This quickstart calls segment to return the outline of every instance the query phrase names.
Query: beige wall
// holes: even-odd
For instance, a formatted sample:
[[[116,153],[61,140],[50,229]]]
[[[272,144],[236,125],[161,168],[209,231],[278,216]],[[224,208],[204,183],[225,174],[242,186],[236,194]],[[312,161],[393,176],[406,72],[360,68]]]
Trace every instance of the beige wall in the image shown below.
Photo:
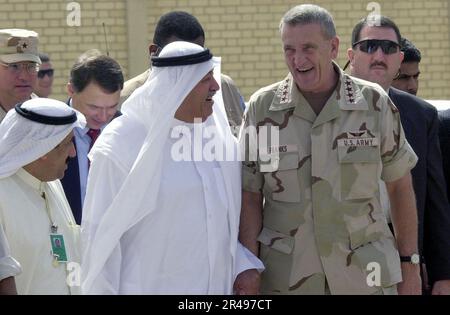
[[[214,53],[223,56],[223,71],[229,74],[235,81],[246,99],[258,88],[282,79],[287,72],[283,59],[278,32],[278,24],[283,14],[290,8],[302,2],[294,0],[173,0],[171,1],[154,1],[155,6],[148,6],[149,22],[149,31],[153,32],[155,23],[161,14],[175,9],[186,10],[198,17],[206,32],[206,45],[212,49]],[[441,98],[450,99],[450,93],[449,10],[447,0],[379,0],[382,14],[389,16],[397,23],[403,35],[413,41],[422,52],[420,97],[440,99]],[[330,11],[334,16],[338,34],[341,40],[338,62],[342,67],[346,61],[346,51],[349,46],[352,28],[360,18],[368,15],[367,4],[372,1],[352,0],[310,0],[309,2],[321,5]],[[149,33],[148,40],[153,38]]]
[[[116,59],[123,67],[125,74],[128,67],[128,55],[125,0],[80,0],[81,9],[81,25],[71,27],[67,25],[67,16],[71,13],[65,9],[71,1],[63,0],[0,0],[0,28],[24,28],[36,31],[40,36],[40,50],[49,54],[55,70],[54,93],[52,97],[62,100],[66,99],[65,87],[67,83],[70,69],[77,57],[86,50],[93,48],[106,52],[105,39],[102,24],[105,22],[110,56]]]
[[[103,33],[102,23],[106,23],[109,51],[111,56],[117,59],[123,68],[127,79],[129,68],[132,76],[149,64],[146,55],[147,44],[151,41],[155,25],[160,15],[171,10],[185,10],[197,16],[206,30],[206,44],[215,54],[223,56],[223,70],[234,79],[246,99],[258,88],[282,79],[287,72],[282,56],[281,47],[278,32],[278,24],[281,17],[288,9],[301,2],[290,0],[94,0],[80,0],[81,10],[81,26],[69,27],[66,22],[68,0],[0,0],[0,28],[24,28],[36,30],[41,36],[41,50],[50,54],[56,69],[55,88],[54,98],[65,99],[65,87],[70,67],[77,56],[84,51],[91,48],[97,48],[105,52],[105,41]],[[379,0],[382,14],[388,15],[397,22],[403,34],[415,43],[422,52],[420,96],[425,98],[450,99],[450,82],[449,21],[450,8],[447,0]],[[349,45],[352,27],[360,18],[368,14],[367,5],[370,1],[352,0],[310,0],[326,8],[334,15],[338,33],[341,39],[341,46],[338,63],[343,66],[346,58],[346,50]],[[134,31],[140,27],[143,31]]]

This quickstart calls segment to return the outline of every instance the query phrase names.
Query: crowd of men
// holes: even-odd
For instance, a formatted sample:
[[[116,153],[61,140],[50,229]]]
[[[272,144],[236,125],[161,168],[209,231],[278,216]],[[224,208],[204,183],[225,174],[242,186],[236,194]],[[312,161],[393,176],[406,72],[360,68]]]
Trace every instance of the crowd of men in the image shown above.
[[[450,294],[450,206],[448,198],[450,179],[450,111],[440,112],[417,96],[421,52],[403,36],[393,20],[381,15],[377,24],[365,17],[355,24],[348,53],[348,72],[335,63],[340,43],[331,14],[321,6],[306,4],[293,7],[281,19],[279,31],[288,73],[284,79],[254,92],[246,105],[233,80],[220,72],[220,62],[205,45],[205,32],[196,18],[187,12],[173,11],[160,17],[149,49],[151,68],[125,83],[119,63],[94,49],[81,54],[71,68],[65,102],[50,98],[54,71],[49,56],[38,51],[38,33],[21,29],[0,29],[0,294],[378,294],[382,295]],[[81,284],[67,282],[71,263],[81,266]],[[370,274],[374,264],[378,273]]]

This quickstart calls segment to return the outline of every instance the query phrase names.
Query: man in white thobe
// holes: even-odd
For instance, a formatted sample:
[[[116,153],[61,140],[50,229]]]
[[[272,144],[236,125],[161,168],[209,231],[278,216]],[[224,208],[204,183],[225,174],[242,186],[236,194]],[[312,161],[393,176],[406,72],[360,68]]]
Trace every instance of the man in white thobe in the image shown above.
[[[0,125],[0,223],[3,227],[13,257],[20,262],[23,272],[15,278],[18,294],[71,294],[80,290],[75,287],[71,288],[66,281],[68,277],[67,263],[79,263],[79,229],[74,220],[59,179],[64,175],[68,158],[76,155],[72,140],[73,136],[73,127],[84,125],[84,117],[62,102],[50,99],[36,98],[17,105],[6,116]]]
[[[0,223],[0,295],[4,295],[17,294],[16,285],[15,286],[14,276],[17,276],[21,271],[20,264],[11,256],[10,252],[9,245],[4,234],[3,228]]]
[[[208,51],[194,43],[174,42],[165,46],[158,57],[153,58],[153,68],[149,80],[123,104],[123,115],[107,126],[90,153],[91,165],[82,223],[83,254],[82,275],[82,289],[85,294],[232,294],[255,294],[259,276],[258,271],[263,269],[261,262],[237,241],[241,199],[240,170],[236,155],[230,162],[219,156],[202,155],[208,148],[208,142],[200,135],[215,136],[215,153],[229,153],[237,148],[226,119],[225,111],[219,97],[212,98],[219,86],[213,75],[214,66],[219,63]]]

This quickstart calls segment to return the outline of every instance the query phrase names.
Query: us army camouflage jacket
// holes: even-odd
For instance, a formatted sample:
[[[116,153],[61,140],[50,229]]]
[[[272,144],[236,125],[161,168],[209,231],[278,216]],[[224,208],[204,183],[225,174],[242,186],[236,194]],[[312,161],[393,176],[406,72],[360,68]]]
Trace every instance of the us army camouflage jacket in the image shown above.
[[[322,294],[328,292],[334,294],[370,294],[384,291],[401,281],[401,269],[395,241],[388,227],[380,205],[379,180],[392,181],[402,178],[415,164],[418,159],[405,138],[398,111],[382,88],[378,85],[348,76],[335,64],[340,77],[336,89],[318,116],[314,112],[298,89],[290,74],[282,81],[257,91],[251,98],[245,115],[240,137],[241,144],[247,154],[243,166],[243,189],[252,192],[262,192],[264,197],[263,228],[258,239],[261,244],[261,258],[267,268],[262,276],[262,293],[303,294]],[[279,141],[273,145],[270,136],[264,140],[262,136],[273,126],[279,127]],[[380,277],[367,280],[372,267],[380,271]],[[252,160],[248,157],[253,148],[258,156]]]

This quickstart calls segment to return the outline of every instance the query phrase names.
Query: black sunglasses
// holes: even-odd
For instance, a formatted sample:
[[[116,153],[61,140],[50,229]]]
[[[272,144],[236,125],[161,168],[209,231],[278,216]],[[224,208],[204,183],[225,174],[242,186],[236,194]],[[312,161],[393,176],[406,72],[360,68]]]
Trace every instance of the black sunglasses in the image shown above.
[[[47,76],[52,77],[54,73],[54,69],[48,69],[46,70],[39,70],[37,76],[40,78],[44,78],[45,75],[49,75]]]
[[[371,54],[375,53],[378,49],[380,46],[384,54],[393,54],[397,52],[400,47],[400,45],[394,41],[388,40],[369,39],[365,39],[357,42],[352,45],[353,49],[357,45],[359,45],[359,49],[363,52],[370,54]]]

